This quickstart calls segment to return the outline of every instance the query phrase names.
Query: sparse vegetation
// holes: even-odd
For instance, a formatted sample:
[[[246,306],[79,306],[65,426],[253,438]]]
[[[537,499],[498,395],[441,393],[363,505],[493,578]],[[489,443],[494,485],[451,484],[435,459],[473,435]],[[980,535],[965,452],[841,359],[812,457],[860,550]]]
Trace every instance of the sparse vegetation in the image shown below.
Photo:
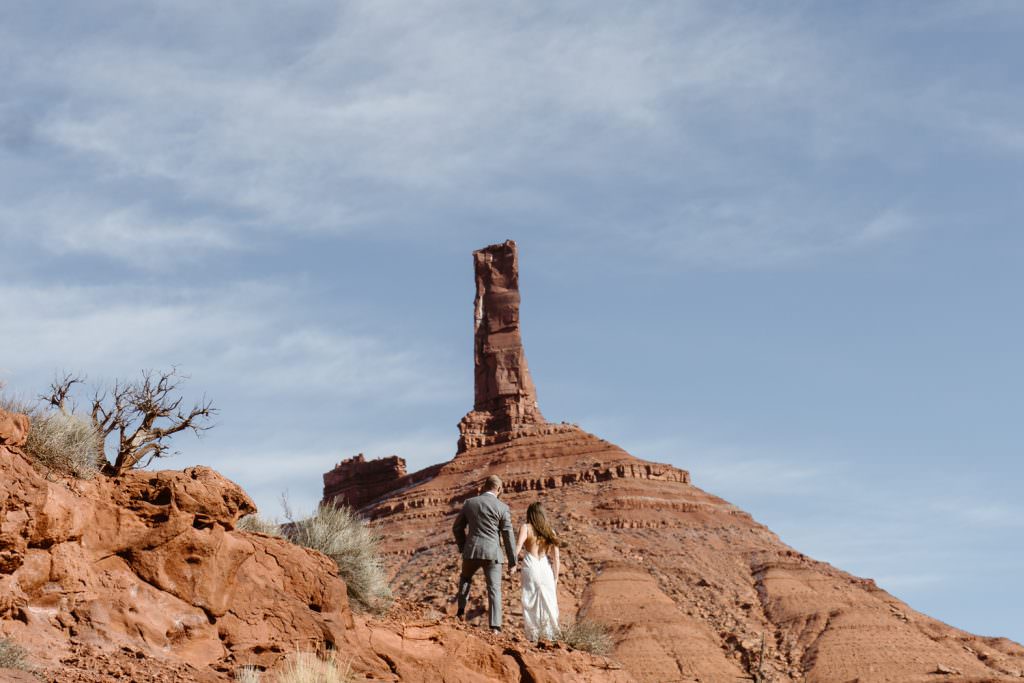
[[[26,452],[41,465],[50,469],[84,479],[92,478],[100,471],[96,453],[101,447],[102,439],[90,421],[76,415],[40,410],[30,415],[31,425],[25,448]]]
[[[32,671],[33,667],[29,664],[27,652],[10,638],[0,638],[0,669],[15,669],[27,671]]]
[[[582,619],[575,622],[562,625],[559,639],[572,648],[599,655],[611,654],[614,645],[610,631],[606,625],[590,620]]]
[[[378,552],[379,539],[372,529],[349,508],[320,505],[313,516],[299,520],[294,520],[285,502],[286,515],[290,522],[285,528],[283,536],[296,544],[322,552],[336,562],[340,574],[347,584],[349,596],[357,607],[376,613],[385,612],[393,600],[385,571]]]
[[[262,679],[262,673],[260,669],[254,666],[244,666],[234,671],[233,678],[239,683],[261,683]]]
[[[281,525],[275,521],[267,519],[257,514],[251,514],[243,517],[237,523],[236,528],[242,531],[260,533],[280,537],[284,536]]]
[[[102,438],[88,418],[70,413],[48,410],[42,406],[6,397],[0,398],[0,408],[8,412],[22,413],[29,417],[31,424],[24,449],[27,455],[41,466],[54,471],[84,479],[93,478],[99,471],[98,453],[102,452]]]
[[[351,683],[355,680],[352,675],[350,665],[340,665],[333,654],[324,659],[319,658],[314,653],[302,652],[288,657],[284,667],[275,678],[275,683]]]
[[[172,367],[168,372],[144,371],[140,380],[130,382],[118,379],[109,390],[95,389],[90,400],[90,421],[101,438],[95,460],[110,474],[118,474],[135,467],[144,467],[155,458],[169,455],[168,439],[179,432],[190,430],[197,435],[213,426],[208,422],[216,412],[211,402],[205,399],[187,409],[182,407],[183,398],[179,395],[181,385],[187,378]],[[64,415],[74,415],[74,394],[76,387],[84,386],[84,378],[67,372],[51,384],[50,394],[39,398]],[[113,465],[107,461],[105,451],[107,441],[112,441]]]

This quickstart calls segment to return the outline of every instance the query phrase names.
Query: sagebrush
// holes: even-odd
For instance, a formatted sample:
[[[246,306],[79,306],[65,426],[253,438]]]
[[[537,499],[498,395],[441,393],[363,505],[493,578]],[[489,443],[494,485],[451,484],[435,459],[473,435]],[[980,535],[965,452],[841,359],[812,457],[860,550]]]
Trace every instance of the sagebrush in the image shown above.
[[[558,638],[567,645],[573,648],[594,654],[603,655],[608,654],[612,651],[614,644],[609,628],[603,624],[590,620],[582,619],[571,623],[563,624]]]
[[[347,584],[349,596],[358,607],[377,613],[385,612],[392,602],[392,595],[378,550],[379,538],[372,529],[349,508],[321,504],[314,515],[304,519],[292,521],[285,527],[284,536],[293,543],[319,551],[331,558],[337,565],[341,576]]]

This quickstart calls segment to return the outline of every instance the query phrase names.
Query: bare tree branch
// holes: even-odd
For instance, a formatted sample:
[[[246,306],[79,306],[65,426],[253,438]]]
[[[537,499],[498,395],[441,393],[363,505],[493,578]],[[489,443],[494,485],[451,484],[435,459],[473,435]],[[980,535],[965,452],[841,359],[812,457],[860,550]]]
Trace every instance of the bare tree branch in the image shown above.
[[[174,367],[167,371],[157,372],[151,370],[143,371],[141,379],[133,382],[117,380],[110,389],[96,389],[91,399],[90,416],[94,425],[103,438],[97,457],[107,474],[118,474],[135,467],[148,465],[153,459],[169,455],[168,440],[176,434],[189,430],[198,435],[212,427],[209,421],[217,412],[211,401],[205,398],[188,409],[183,408],[183,397],[179,395],[179,387],[188,379]],[[65,412],[74,385],[83,383],[83,378],[67,373],[51,385],[51,395],[40,398]],[[108,461],[105,453],[107,443],[115,448],[113,465]]]
[[[84,376],[79,376],[69,372],[64,372],[63,376],[57,378],[50,384],[50,395],[40,395],[39,400],[46,403],[60,410],[60,412],[66,415],[75,411],[75,405],[73,399],[69,410],[67,406],[67,402],[71,396],[71,390],[77,384],[83,384],[85,380]]]

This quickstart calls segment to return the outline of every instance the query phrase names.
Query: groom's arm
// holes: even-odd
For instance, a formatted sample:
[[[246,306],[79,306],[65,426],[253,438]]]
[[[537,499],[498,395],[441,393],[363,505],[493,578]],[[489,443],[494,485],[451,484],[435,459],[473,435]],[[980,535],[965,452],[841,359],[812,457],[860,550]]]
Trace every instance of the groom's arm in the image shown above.
[[[458,549],[460,553],[462,552],[466,541],[466,531],[467,521],[464,508],[463,508],[458,515],[453,526],[453,532]]]
[[[499,533],[503,540],[506,554],[510,569],[517,564],[515,540],[511,520],[509,508],[506,505],[502,511],[499,523]]]

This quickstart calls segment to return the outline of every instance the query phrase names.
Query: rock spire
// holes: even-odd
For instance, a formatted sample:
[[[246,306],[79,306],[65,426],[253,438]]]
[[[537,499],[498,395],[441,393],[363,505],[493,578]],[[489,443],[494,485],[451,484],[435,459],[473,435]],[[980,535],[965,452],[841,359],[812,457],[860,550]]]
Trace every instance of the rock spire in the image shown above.
[[[474,335],[475,393],[474,408],[460,422],[459,452],[487,443],[496,436],[521,432],[526,427],[546,424],[537,404],[536,391],[530,376],[521,337],[519,322],[518,254],[515,241],[509,240],[503,243],[489,246],[473,252],[476,286],[474,309]]]

